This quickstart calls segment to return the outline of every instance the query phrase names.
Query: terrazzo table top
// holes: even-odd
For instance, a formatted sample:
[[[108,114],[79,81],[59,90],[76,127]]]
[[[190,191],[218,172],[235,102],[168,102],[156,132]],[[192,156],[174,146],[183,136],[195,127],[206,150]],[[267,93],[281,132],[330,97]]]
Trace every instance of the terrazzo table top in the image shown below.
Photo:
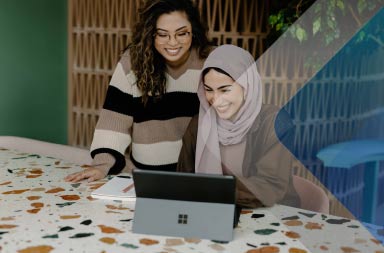
[[[85,182],[73,183],[64,182],[63,178],[70,173],[82,170],[86,167],[68,163],[59,159],[24,153],[0,148],[0,252],[18,252],[22,253],[77,252],[107,253],[118,252],[154,252],[158,253],[197,252],[275,253],[280,252],[298,253],[315,252],[363,252],[384,253],[384,247],[357,221],[343,221],[341,218],[278,205],[271,208],[264,208],[252,210],[244,210],[241,216],[239,225],[234,231],[234,240],[228,243],[221,243],[209,240],[148,235],[132,233],[131,229],[134,210],[134,202],[123,202],[107,200],[97,200],[90,197],[90,192],[105,183],[107,179],[90,183]]]

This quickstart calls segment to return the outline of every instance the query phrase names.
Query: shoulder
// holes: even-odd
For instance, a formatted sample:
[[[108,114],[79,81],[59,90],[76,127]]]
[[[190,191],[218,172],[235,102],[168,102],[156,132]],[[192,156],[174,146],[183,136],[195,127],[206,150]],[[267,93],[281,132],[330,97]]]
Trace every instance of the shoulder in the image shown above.
[[[131,69],[131,58],[129,52],[129,50],[125,50],[120,56],[120,58],[118,62],[115,67],[113,74],[109,82],[109,87],[113,86],[122,92],[133,96],[134,97],[140,97],[141,93],[138,88],[136,84],[137,80],[136,76],[132,70]]]
[[[279,111],[279,109],[277,106],[269,104],[262,104],[261,110],[256,118],[255,122],[256,126],[261,126],[266,124],[270,125],[269,124],[274,121]]]
[[[254,129],[275,129],[276,133],[278,136],[288,131],[294,127],[290,114],[283,108],[280,108],[274,105],[268,104],[263,104],[260,112],[255,121],[254,125]]]
[[[129,48],[125,50],[120,56],[119,65],[120,63],[125,73],[128,74],[130,71],[131,73],[131,58]]]

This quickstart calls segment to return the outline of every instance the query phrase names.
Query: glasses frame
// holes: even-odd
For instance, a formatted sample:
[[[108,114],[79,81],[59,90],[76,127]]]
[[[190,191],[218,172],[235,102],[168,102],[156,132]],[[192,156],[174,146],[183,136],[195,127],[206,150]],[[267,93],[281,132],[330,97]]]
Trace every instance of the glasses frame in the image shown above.
[[[157,40],[157,43],[162,44],[166,44],[170,42],[172,37],[180,44],[185,44],[192,36],[192,32],[190,31],[180,31],[173,33],[164,32],[164,33],[157,31],[156,31],[154,35],[155,40]],[[180,38],[177,37],[178,34],[182,34],[185,33],[187,34],[185,40],[180,41]],[[161,37],[160,34],[166,36],[168,37]]]

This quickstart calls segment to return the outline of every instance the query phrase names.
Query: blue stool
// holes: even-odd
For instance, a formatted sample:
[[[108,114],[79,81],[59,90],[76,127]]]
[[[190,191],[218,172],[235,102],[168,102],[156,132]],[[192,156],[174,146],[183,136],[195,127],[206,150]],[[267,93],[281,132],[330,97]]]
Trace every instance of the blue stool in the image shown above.
[[[349,169],[358,164],[367,163],[365,167],[366,171],[364,171],[364,188],[363,195],[364,199],[363,202],[364,204],[362,220],[370,223],[374,222],[377,204],[379,171],[379,164],[380,160],[384,160],[384,140],[379,140],[371,139],[373,140],[364,139],[362,140],[356,140],[338,143],[331,145],[320,150],[317,154],[318,158],[323,161],[325,167],[336,167]]]

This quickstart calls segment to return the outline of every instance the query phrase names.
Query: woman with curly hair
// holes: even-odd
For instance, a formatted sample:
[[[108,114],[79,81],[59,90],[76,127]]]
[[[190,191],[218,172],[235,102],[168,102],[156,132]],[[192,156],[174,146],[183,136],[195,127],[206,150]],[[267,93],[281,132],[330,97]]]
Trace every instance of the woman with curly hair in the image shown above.
[[[133,30],[132,41],[124,52],[116,67],[108,88],[106,98],[94,134],[91,150],[93,161],[92,167],[80,172],[68,175],[64,180],[73,182],[85,179],[92,181],[103,178],[108,174],[115,174],[123,171],[129,171],[134,167],[155,170],[175,171],[179,153],[182,145],[182,137],[190,121],[191,117],[198,113],[199,101],[196,93],[202,66],[210,50],[206,26],[202,23],[198,10],[190,0],[147,0],[139,11],[139,19]]]

